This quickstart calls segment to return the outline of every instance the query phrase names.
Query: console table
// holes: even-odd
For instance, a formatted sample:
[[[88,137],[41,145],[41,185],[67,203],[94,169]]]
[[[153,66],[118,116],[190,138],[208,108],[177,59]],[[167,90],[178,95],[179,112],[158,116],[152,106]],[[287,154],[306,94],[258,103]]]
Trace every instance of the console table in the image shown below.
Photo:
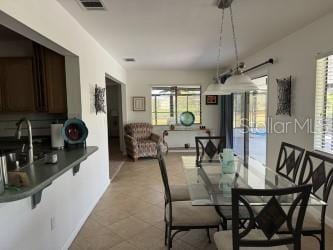
[[[170,132],[191,132],[200,131],[204,132],[209,136],[211,136],[211,132],[210,129],[204,128],[205,129],[195,128],[176,128],[174,129],[168,129],[163,131],[163,138],[162,142],[164,146],[165,146],[167,150],[166,149],[166,154],[168,154],[169,148],[168,143],[165,141],[165,137],[168,136]]]

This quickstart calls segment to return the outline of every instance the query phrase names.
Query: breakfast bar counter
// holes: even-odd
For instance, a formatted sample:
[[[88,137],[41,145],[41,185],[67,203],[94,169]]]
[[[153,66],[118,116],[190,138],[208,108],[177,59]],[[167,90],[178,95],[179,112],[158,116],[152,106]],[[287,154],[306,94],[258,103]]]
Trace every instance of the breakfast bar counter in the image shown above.
[[[19,172],[21,175],[26,177],[28,184],[27,186],[17,188],[15,187],[8,187],[0,196],[0,203],[9,202],[31,197],[32,203],[32,208],[35,208],[37,204],[41,201],[42,191],[47,187],[52,184],[52,182],[66,172],[72,170],[74,175],[79,171],[81,162],[85,161],[89,156],[98,150],[98,146],[87,146],[89,147],[81,148],[69,149],[54,151],[57,153],[58,159],[57,163],[53,164],[46,163],[44,159],[41,159],[20,169]]]

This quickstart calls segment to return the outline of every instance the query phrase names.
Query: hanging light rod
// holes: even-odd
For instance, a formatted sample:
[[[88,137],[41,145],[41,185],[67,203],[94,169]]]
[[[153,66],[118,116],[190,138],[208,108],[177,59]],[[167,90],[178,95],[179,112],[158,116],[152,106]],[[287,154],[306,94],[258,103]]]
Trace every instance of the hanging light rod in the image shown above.
[[[269,64],[274,64],[275,62],[273,58],[271,58],[266,61],[252,67],[248,69],[243,71],[243,73],[247,73],[263,66]],[[220,74],[221,79],[223,77],[231,74],[233,70],[231,68],[230,70],[223,72],[225,73]],[[242,63],[244,62],[240,63],[242,65],[245,63]]]
[[[244,73],[246,73],[250,71],[254,70],[267,64],[274,64],[274,60],[275,59],[271,58],[266,61],[250,68],[244,71]]]
[[[218,8],[222,9],[226,9],[230,7],[233,1],[234,0],[218,0]]]

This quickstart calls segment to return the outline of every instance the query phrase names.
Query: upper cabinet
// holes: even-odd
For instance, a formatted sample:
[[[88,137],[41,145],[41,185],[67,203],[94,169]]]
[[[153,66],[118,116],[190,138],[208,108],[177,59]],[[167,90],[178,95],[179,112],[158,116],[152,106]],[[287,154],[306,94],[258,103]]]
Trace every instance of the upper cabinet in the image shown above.
[[[32,58],[0,58],[0,81],[1,103],[1,111],[6,112],[35,112],[34,90],[33,67],[33,63]]]
[[[65,66],[65,58],[57,53],[47,49],[45,49],[45,76],[47,89],[48,103],[48,113],[63,113],[67,112],[67,98],[66,89]]]
[[[37,44],[34,44],[34,62],[36,89],[36,95],[37,109],[42,112],[57,113],[67,113],[67,98],[66,89],[65,66],[65,57],[53,51],[41,46]]]
[[[20,112],[26,113],[37,112],[60,113],[67,113],[67,107],[66,81],[65,74],[65,57],[38,44],[34,44],[33,49],[34,53],[33,57],[15,58],[0,58],[0,112]]]

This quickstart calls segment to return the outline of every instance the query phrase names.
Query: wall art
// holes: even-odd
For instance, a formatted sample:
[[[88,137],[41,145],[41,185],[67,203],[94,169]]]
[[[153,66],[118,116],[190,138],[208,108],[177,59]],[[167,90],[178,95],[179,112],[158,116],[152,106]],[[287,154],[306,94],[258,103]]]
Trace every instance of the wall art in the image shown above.
[[[96,116],[99,112],[102,113],[106,113],[105,106],[105,95],[106,89],[104,88],[98,87],[97,83],[95,86],[95,104]]]
[[[278,95],[278,99],[276,115],[287,115],[291,116],[291,75],[290,77],[282,79],[277,79]]]

